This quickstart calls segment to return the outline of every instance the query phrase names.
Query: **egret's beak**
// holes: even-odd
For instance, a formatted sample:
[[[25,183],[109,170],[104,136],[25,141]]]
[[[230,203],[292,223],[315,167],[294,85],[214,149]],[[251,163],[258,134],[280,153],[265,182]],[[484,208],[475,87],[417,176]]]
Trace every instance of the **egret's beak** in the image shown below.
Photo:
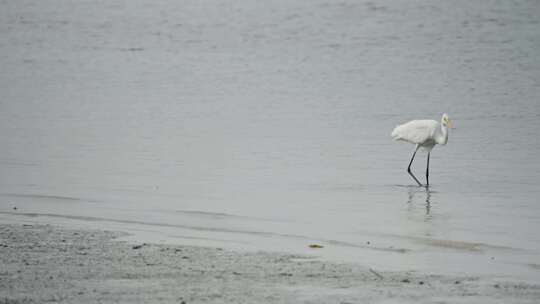
[[[454,127],[453,123],[449,118],[447,123],[448,127],[448,128],[453,129],[454,129]]]

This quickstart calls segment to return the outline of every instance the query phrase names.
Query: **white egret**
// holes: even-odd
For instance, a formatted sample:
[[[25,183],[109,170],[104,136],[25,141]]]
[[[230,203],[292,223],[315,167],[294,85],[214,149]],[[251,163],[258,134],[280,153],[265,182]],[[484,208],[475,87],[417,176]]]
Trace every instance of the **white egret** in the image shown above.
[[[436,144],[446,145],[448,140],[448,132],[449,128],[452,128],[452,123],[446,113],[443,115],[440,123],[434,120],[413,120],[394,128],[391,135],[394,140],[402,140],[416,145],[414,152],[408,166],[407,171],[418,184],[420,187],[422,185],[411,171],[411,166],[417,151],[420,147],[424,149],[428,152],[427,158],[426,179],[426,186],[429,186],[429,168],[430,152]]]

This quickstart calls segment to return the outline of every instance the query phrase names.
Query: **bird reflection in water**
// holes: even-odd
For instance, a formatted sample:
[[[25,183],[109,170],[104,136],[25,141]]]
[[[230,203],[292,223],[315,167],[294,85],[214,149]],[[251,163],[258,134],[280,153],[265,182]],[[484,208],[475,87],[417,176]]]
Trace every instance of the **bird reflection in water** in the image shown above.
[[[421,192],[425,192],[425,197],[426,219],[430,219],[431,217],[431,193],[432,193],[429,187],[422,188],[414,187],[408,187],[408,197],[407,204],[412,208],[414,204],[414,199],[416,194]]]

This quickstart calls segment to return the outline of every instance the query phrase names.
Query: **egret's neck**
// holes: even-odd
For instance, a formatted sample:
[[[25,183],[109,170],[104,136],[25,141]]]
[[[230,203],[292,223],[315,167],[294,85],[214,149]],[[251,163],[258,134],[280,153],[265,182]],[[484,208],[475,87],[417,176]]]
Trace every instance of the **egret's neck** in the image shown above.
[[[440,136],[437,141],[439,143],[437,144],[446,145],[448,141],[448,128],[442,124],[441,125],[441,130]]]

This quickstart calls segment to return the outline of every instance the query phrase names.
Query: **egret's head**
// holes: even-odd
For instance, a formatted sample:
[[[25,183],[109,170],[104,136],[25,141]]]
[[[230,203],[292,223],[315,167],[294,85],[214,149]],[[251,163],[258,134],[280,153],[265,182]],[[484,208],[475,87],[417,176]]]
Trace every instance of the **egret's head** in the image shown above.
[[[441,122],[443,126],[449,128],[453,128],[453,126],[452,121],[451,121],[446,113],[444,113],[442,117]]]

